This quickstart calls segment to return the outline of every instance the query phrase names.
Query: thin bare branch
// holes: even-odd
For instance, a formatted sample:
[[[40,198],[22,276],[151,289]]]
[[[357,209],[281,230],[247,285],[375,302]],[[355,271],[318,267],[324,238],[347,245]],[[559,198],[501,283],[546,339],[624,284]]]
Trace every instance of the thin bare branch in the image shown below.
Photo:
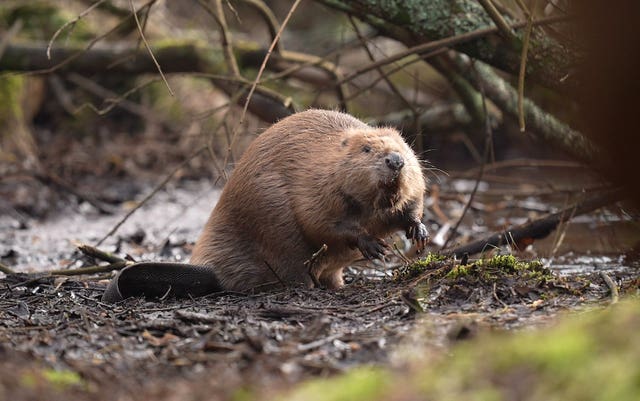
[[[133,16],[135,20],[141,38],[144,43],[146,48],[166,86],[170,95],[175,97],[174,93],[164,75],[161,67],[157,61],[145,36],[144,31],[141,25],[134,5],[133,0],[129,0]]]
[[[406,98],[399,90],[390,79],[387,73],[384,72],[381,67],[377,67],[376,69],[381,78],[383,79],[389,88],[402,102],[407,108],[411,110],[415,117],[417,115],[417,110]],[[376,60],[374,55],[369,48],[367,42],[361,33],[359,29],[352,16],[349,16],[349,20],[352,27],[357,36],[361,43],[363,48],[367,54],[370,61],[375,62]]]
[[[477,0],[482,6],[493,21],[503,37],[508,40],[513,44],[518,42],[518,39],[509,25],[504,19],[492,1],[493,0]]]
[[[323,58],[314,55],[290,51],[282,49],[278,57],[286,61],[297,63],[306,63],[311,64],[324,71],[335,81],[339,81],[343,79],[343,75],[339,68],[333,63]],[[339,108],[345,111],[347,110],[347,105],[348,95],[346,86],[342,85],[335,85],[339,104]]]
[[[611,304],[614,304],[618,303],[619,299],[619,291],[617,286],[611,278],[606,272],[602,271],[599,272],[599,273],[601,277],[610,290]]]
[[[10,268],[4,264],[2,263],[0,263],[0,272],[4,273],[5,274],[15,274],[15,271],[14,271]]]
[[[224,13],[221,0],[215,0],[216,7],[215,11],[208,3],[207,0],[198,0],[198,4],[215,20],[219,28],[220,37],[222,44],[223,52],[230,74],[235,77],[239,77],[241,76],[237,62],[234,55],[231,39],[231,33],[229,32]]]
[[[450,241],[456,233],[461,223],[469,209],[477,191],[480,183],[484,174],[485,165],[492,149],[493,132],[487,109],[486,98],[484,88],[481,84],[479,88],[480,89],[484,119],[485,137],[484,149],[483,154],[474,186],[474,187],[464,208],[461,214],[441,248],[441,250],[446,249],[446,248]]]
[[[115,32],[128,22],[131,15],[129,17],[122,20],[107,32],[91,40],[84,48],[69,55],[55,65],[51,67],[30,71],[24,75],[33,75],[48,74],[57,71],[80,57],[87,51],[91,49],[100,41]],[[142,13],[146,9],[152,6],[157,0],[150,0],[139,8],[135,13]]]
[[[68,21],[59,28],[52,36],[48,44],[46,52],[48,59],[51,59],[50,52],[52,46],[58,36],[68,27],[74,25],[84,17],[90,13],[96,8],[107,0],[99,0],[81,13],[77,17],[72,20]]]
[[[277,19],[270,8],[261,0],[241,0],[245,3],[251,6],[258,11],[263,18],[266,23],[268,29],[271,36],[272,41],[274,41],[276,37],[277,33],[280,29],[280,25]],[[277,41],[274,50],[276,53],[280,53],[284,48],[283,44],[279,41]]]
[[[290,9],[273,41],[266,55],[255,79],[247,96],[239,121],[234,130],[232,138],[232,142],[229,147],[223,164],[226,165],[230,156],[231,150],[239,131],[239,129],[244,123],[247,110],[253,94],[264,71],[271,54],[289,20],[302,0],[296,0]]]
[[[527,24],[523,40],[521,59],[518,81],[518,113],[519,127],[522,132],[526,131],[524,111],[524,89],[526,69],[527,58],[533,24],[533,11],[535,8],[537,0],[533,0],[531,11],[525,9],[527,16]],[[522,4],[523,8],[524,4]]]

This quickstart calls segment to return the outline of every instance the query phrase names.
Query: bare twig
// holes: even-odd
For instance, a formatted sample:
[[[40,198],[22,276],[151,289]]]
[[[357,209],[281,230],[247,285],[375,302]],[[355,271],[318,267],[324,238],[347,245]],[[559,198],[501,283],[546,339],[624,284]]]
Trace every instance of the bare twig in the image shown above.
[[[77,59],[101,40],[118,30],[123,25],[128,22],[129,18],[121,20],[121,21],[107,32],[93,39],[82,49],[68,56],[54,66],[37,70],[30,71],[24,75],[31,75],[48,74],[58,70]],[[139,8],[135,13],[142,13],[146,9],[152,6],[157,0],[150,0]]]
[[[251,6],[258,11],[263,18],[266,23],[268,29],[271,36],[272,41],[274,41],[278,32],[280,29],[280,25],[272,10],[261,0],[241,0],[245,3]],[[276,53],[280,53],[284,48],[281,42],[277,40],[274,50]]]
[[[420,55],[420,57],[412,58],[408,60],[401,62],[395,63],[395,67],[392,68],[387,71],[384,76],[380,76],[375,79],[365,86],[351,93],[349,97],[345,100],[349,101],[359,96],[363,93],[369,90],[374,87],[386,76],[390,76],[414,63],[427,60],[433,57],[444,53],[449,50],[446,48],[442,48],[432,52]]]
[[[227,153],[224,160],[224,164],[226,167],[231,152],[232,146],[235,142],[240,128],[244,123],[246,117],[246,113],[252,96],[255,91],[257,86],[266,67],[268,60],[281,36],[283,31],[298,5],[300,4],[301,0],[296,0],[290,9],[273,41],[272,42],[264,58],[257,75],[252,84],[248,94],[239,120],[234,130],[231,143],[229,146]]]
[[[224,13],[221,0],[215,0],[216,7],[216,11],[208,4],[207,0],[198,0],[198,4],[215,20],[219,28],[223,51],[224,56],[231,75],[235,77],[239,77],[241,76],[239,68],[236,60],[234,54],[231,39],[231,33],[229,32]]]
[[[5,274],[15,274],[15,271],[14,271],[10,268],[4,264],[0,262],[0,272],[1,272]]]
[[[141,25],[134,5],[133,0],[129,0],[133,16],[135,20],[141,38],[144,43],[147,50],[155,65],[167,88],[170,95],[175,97],[174,93],[164,75],[161,68],[154,55],[149,44],[146,39],[143,29]]]
[[[578,162],[567,160],[528,159],[524,158],[517,159],[501,160],[485,165],[485,172],[498,170],[506,168],[510,169],[515,168],[529,168],[533,167],[554,168],[559,168],[563,169],[570,168],[575,168],[579,169],[587,167],[586,166]],[[462,177],[468,177],[477,174],[478,167],[474,167],[457,176]]]
[[[304,344],[298,344],[297,349],[301,352],[305,352],[332,342],[337,339],[343,336],[343,333],[338,333],[327,337]]]
[[[72,276],[90,274],[103,273],[110,272],[116,270],[120,270],[129,265],[133,264],[133,262],[123,260],[123,261],[113,263],[106,265],[101,266],[97,265],[74,269],[62,269],[52,270],[45,272],[51,275]]]
[[[376,69],[381,78],[383,79],[389,88],[402,102],[408,109],[410,109],[415,119],[417,117],[418,113],[415,107],[406,98],[393,83],[389,78],[388,74],[383,71],[381,67],[377,67]],[[374,55],[369,48],[367,43],[364,37],[361,33],[359,29],[352,16],[349,16],[349,20],[352,27],[358,38],[362,44],[362,48],[364,49],[368,56],[371,62],[375,62],[376,60]]]
[[[341,45],[323,55],[293,66],[275,74],[271,74],[268,78],[264,79],[263,82],[270,81],[274,81],[289,77],[298,72],[303,68],[316,66],[321,63],[326,62],[330,62],[329,59],[333,58],[347,50],[356,48],[360,46],[359,41],[355,40],[350,43]]]
[[[478,0],[487,13],[494,22],[502,35],[512,43],[517,43],[518,39],[509,26],[491,0]]]
[[[91,257],[105,261],[111,263],[115,263],[122,262],[126,261],[126,260],[117,256],[89,245],[80,243],[76,245],[77,249],[84,254]]]
[[[508,306],[505,302],[500,299],[497,293],[497,284],[495,281],[493,284],[493,295],[494,299],[500,303],[504,308],[508,308]]]
[[[464,208],[461,214],[446,240],[440,249],[445,249],[450,241],[456,233],[472,202],[482,179],[484,172],[484,168],[490,153],[492,142],[492,129],[488,114],[484,89],[482,85],[480,85],[480,92],[482,96],[482,108],[484,117],[485,133],[485,139],[483,155],[474,187]]]
[[[314,55],[290,51],[282,49],[278,57],[286,61],[297,63],[311,64],[327,73],[334,81],[342,81],[343,75],[339,68],[333,63],[323,58]],[[343,110],[347,111],[347,101],[348,97],[346,87],[343,85],[337,85],[336,88],[338,100],[340,105],[339,107]]]
[[[321,248],[316,252],[312,255],[310,259],[304,262],[304,265],[307,269],[308,273],[311,278],[313,282],[315,287],[317,288],[321,287],[321,283],[319,282],[319,278],[315,269],[317,266],[320,258],[327,252],[328,248],[327,244],[323,244]]]
[[[51,59],[50,51],[53,44],[57,37],[68,27],[74,25],[84,17],[94,10],[96,8],[107,0],[99,0],[88,8],[81,12],[77,17],[72,20],[68,21],[64,24],[54,33],[49,41],[46,52],[47,58]]]
[[[606,284],[610,290],[611,302],[611,304],[616,304],[619,300],[619,291],[617,286],[606,272],[600,270],[599,274]]]
[[[104,115],[117,106],[130,113],[141,117],[150,122],[160,122],[164,127],[171,128],[170,119],[162,116],[158,116],[155,112],[140,104],[126,99],[131,94],[159,80],[159,78],[153,78],[140,84],[129,90],[122,95],[116,93],[77,73],[71,73],[66,76],[66,79],[90,93],[103,98],[103,103],[108,105],[100,109],[93,104],[88,102],[83,103],[74,110],[74,114],[78,113],[85,108],[89,108],[98,115]]]
[[[531,7],[531,11],[525,9],[527,16],[527,24],[523,40],[520,66],[518,80],[518,113],[519,127],[522,133],[525,131],[524,102],[524,89],[526,69],[527,58],[530,40],[533,24],[533,15],[537,1],[538,0],[533,0]],[[524,4],[522,4],[523,8]]]

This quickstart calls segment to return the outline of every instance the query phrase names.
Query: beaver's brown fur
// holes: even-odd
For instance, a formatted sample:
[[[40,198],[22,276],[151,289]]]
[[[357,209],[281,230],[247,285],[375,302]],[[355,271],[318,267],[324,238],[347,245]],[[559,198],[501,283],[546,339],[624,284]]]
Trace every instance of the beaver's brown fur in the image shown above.
[[[425,184],[419,163],[415,155],[396,130],[389,128],[373,128],[347,114],[333,111],[309,110],[288,117],[275,124],[254,140],[237,165],[195,246],[190,264],[210,266],[224,289],[243,292],[269,289],[282,285],[304,284],[311,287],[315,281],[330,289],[343,286],[342,269],[362,255],[371,259],[383,256],[387,246],[381,238],[401,228],[422,247],[426,244],[427,230],[421,222]],[[325,244],[329,247],[310,273],[304,263]]]

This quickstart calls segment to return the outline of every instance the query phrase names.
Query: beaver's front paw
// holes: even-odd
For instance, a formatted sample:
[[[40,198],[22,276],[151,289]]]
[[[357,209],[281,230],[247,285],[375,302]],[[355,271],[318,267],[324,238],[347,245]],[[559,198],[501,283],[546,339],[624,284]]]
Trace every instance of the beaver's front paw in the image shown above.
[[[407,235],[412,241],[416,243],[418,252],[421,252],[425,248],[427,244],[429,239],[429,235],[425,225],[419,221],[413,224],[407,231]]]
[[[368,235],[360,235],[357,240],[357,246],[365,258],[370,260],[377,259],[381,259],[386,253],[390,248],[384,240]]]

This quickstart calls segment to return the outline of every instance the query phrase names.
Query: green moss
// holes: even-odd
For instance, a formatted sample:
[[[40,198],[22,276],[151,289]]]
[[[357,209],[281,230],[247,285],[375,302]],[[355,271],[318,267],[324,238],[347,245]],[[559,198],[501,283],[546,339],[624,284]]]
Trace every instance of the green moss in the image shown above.
[[[73,387],[84,387],[85,383],[76,371],[65,370],[44,369],[40,371],[31,371],[24,373],[21,377],[21,385],[29,388],[44,387],[48,387],[61,392]]]
[[[447,260],[447,256],[436,253],[429,252],[424,258],[417,259],[411,263],[401,267],[394,272],[394,280],[404,280],[416,277],[425,272],[432,269],[437,268]]]
[[[489,259],[480,259],[470,265],[454,266],[447,276],[451,278],[455,278],[472,273],[484,279],[493,279],[507,275],[516,275],[523,278],[538,279],[549,279],[553,278],[551,271],[545,267],[540,261],[520,261],[514,255],[497,255]]]
[[[83,381],[77,372],[66,370],[57,370],[49,369],[42,372],[45,379],[52,385],[56,388],[62,390],[69,387],[81,385]]]
[[[430,399],[435,400],[592,400],[631,401],[637,399],[640,388],[640,336],[635,335],[640,329],[640,302],[636,301],[622,303],[606,310],[589,312],[566,319],[555,327],[528,332],[493,334],[489,333],[455,347],[449,357],[435,361],[426,359],[418,362],[408,371],[397,372],[386,370],[357,369],[334,379],[308,382],[280,399],[377,400],[393,399],[398,400]]]
[[[0,103],[0,125],[6,126],[9,120],[23,120],[23,115],[21,105],[20,103],[23,95],[25,80],[24,76],[14,75],[5,75],[0,78],[0,99],[3,99]]]
[[[463,276],[467,276],[472,273],[477,272],[478,272],[477,265],[473,264],[475,265],[459,265],[455,266],[448,272],[446,276],[447,278],[456,279]]]
[[[436,278],[445,278],[454,280],[465,277],[483,280],[493,280],[509,276],[517,276],[524,279],[549,280],[554,278],[550,270],[544,267],[542,263],[536,260],[532,261],[521,261],[512,255],[498,255],[488,259],[480,259],[465,265],[454,265],[453,260],[444,255],[436,253],[430,253],[425,257],[417,260],[399,269],[395,273],[395,278],[401,280],[413,278],[428,271]],[[435,271],[442,267],[446,267],[447,263],[451,263],[450,269],[443,269]]]
[[[316,380],[308,382],[298,387],[298,389],[291,394],[276,399],[291,401],[312,401],[316,400],[329,401],[352,401],[378,399],[377,397],[381,397],[385,399],[384,394],[389,391],[391,387],[390,376],[385,372],[379,369],[367,367],[354,370],[347,374],[336,378]]]

